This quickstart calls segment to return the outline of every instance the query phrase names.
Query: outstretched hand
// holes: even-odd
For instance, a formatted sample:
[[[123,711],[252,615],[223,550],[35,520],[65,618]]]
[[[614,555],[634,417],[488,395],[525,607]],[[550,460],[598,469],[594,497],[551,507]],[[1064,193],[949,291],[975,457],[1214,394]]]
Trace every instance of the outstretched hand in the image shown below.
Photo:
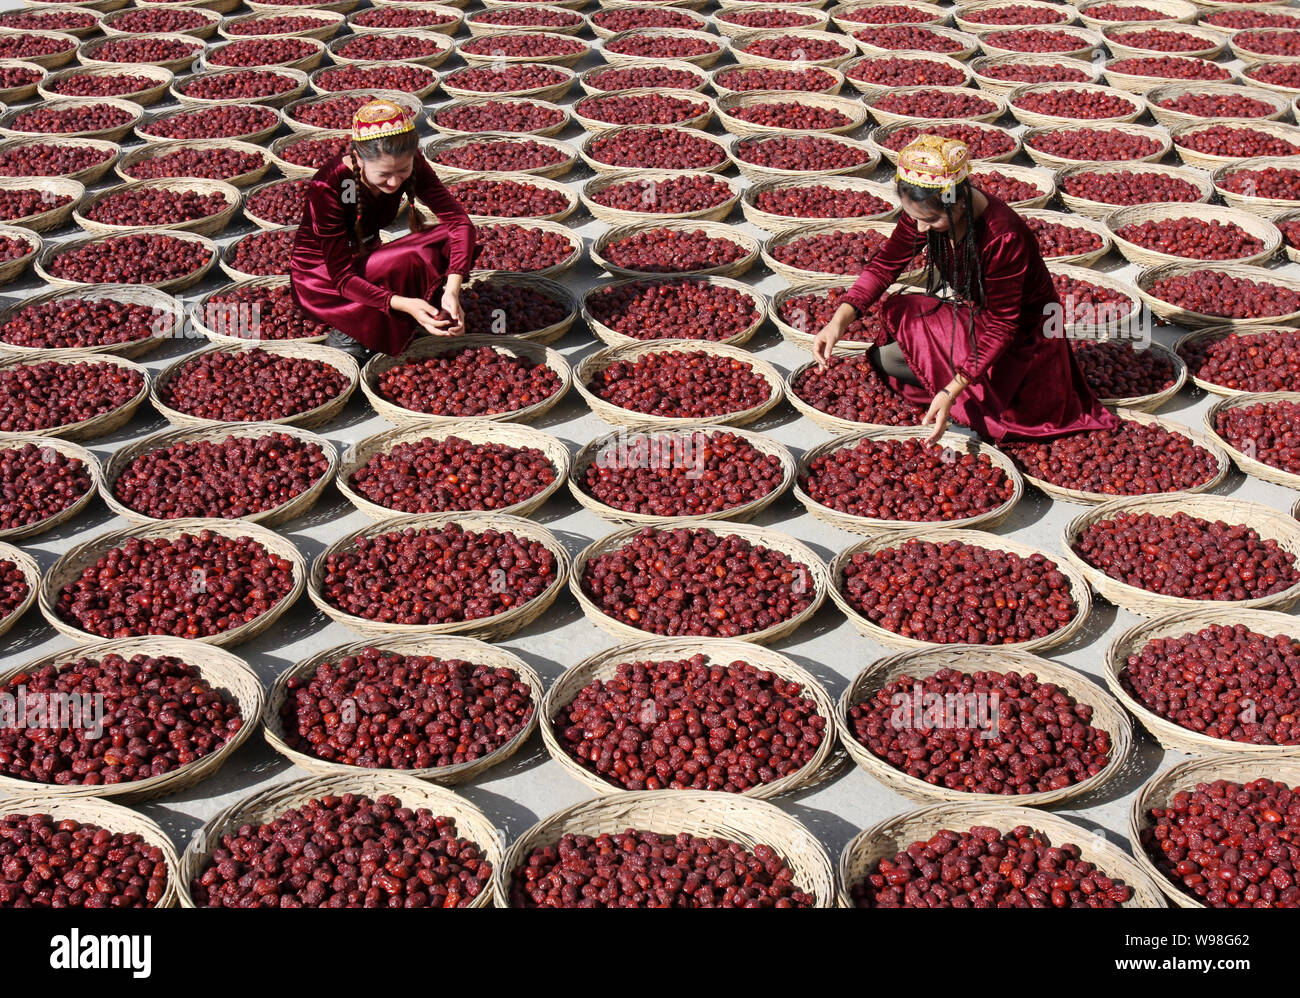
[[[814,357],[821,368],[826,370],[832,355],[835,344],[842,335],[843,329],[833,320],[825,325],[814,337],[813,346]]]
[[[390,308],[410,315],[420,329],[429,334],[437,336],[454,335],[448,330],[452,323],[440,310],[428,302],[418,298],[394,296],[390,302]]]
[[[953,401],[946,391],[940,391],[934,397],[926,413],[920,422],[923,427],[934,423],[935,427],[932,433],[926,439],[926,443],[937,443],[947,428],[950,420],[950,414]]]

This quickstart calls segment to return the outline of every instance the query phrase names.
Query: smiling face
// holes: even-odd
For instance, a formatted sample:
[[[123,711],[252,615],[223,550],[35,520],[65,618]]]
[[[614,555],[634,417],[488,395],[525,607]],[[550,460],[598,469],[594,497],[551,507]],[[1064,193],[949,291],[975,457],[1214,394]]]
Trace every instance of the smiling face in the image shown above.
[[[397,192],[410,176],[413,170],[414,158],[413,154],[397,155],[384,154],[372,160],[360,160],[363,179],[368,184],[386,194]]]
[[[951,222],[942,200],[936,198],[925,202],[912,201],[906,194],[900,194],[901,208],[916,224],[919,233],[924,236],[931,231],[946,233],[955,225],[960,225],[965,205],[960,201],[953,206]]]

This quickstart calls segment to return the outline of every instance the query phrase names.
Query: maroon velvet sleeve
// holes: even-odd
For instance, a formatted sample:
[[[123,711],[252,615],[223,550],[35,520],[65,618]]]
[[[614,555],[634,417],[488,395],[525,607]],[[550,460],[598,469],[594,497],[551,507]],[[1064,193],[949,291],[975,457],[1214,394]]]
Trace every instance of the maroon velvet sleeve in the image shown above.
[[[372,283],[362,276],[362,263],[351,249],[346,215],[338,194],[326,181],[313,179],[308,185],[306,210],[303,215],[302,224],[309,227],[312,241],[323,257],[326,276],[341,296],[347,300],[387,310],[393,292]]]
[[[449,228],[448,250],[449,258],[448,271],[466,277],[470,274],[476,242],[476,234],[474,226],[465,210],[439,179],[425,157],[417,153],[415,157],[414,174],[414,187],[417,197],[437,215],[441,223]]]
[[[1014,340],[1020,318],[1024,285],[1030,260],[1029,249],[1015,232],[1004,233],[991,244],[983,262],[984,307],[975,312],[974,329],[977,351],[974,365],[959,365],[957,370],[972,382],[979,380]]]
[[[911,217],[902,213],[889,238],[871,258],[852,286],[839,301],[850,304],[861,314],[871,307],[886,289],[892,284],[911,262],[923,242]]]

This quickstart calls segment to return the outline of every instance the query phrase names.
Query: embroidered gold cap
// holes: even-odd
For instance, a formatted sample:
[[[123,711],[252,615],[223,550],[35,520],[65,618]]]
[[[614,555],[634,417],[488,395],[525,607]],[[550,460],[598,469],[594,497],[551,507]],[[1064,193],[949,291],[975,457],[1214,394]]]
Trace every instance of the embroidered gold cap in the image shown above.
[[[900,153],[897,168],[897,180],[922,187],[946,188],[965,179],[971,172],[969,147],[959,140],[923,134],[904,147]]]
[[[415,130],[415,122],[408,110],[393,101],[385,99],[375,99],[364,104],[356,110],[353,117],[352,136],[355,141],[365,141],[403,133]]]

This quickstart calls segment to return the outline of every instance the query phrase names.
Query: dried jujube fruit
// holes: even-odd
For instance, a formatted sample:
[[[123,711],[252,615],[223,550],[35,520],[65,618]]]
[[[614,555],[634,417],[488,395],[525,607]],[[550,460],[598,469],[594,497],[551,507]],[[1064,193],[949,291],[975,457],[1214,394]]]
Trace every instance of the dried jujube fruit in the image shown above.
[[[172,8],[161,7],[153,9],[135,9],[115,14],[108,23],[117,31],[135,34],[164,33],[183,33],[189,30],[206,26],[212,23],[202,12],[192,8]]]
[[[1300,474],[1300,403],[1284,400],[1276,400],[1222,410],[1215,416],[1215,429],[1231,446],[1263,464],[1294,474]]]
[[[611,39],[604,44],[604,51],[622,55],[673,60],[705,55],[716,51],[722,46],[722,42],[688,36],[659,35],[650,33],[632,35],[621,39]],[[819,58],[810,54],[809,58]]]
[[[1221,81],[1230,79],[1232,74],[1227,68],[1206,59],[1187,56],[1149,56],[1118,59],[1108,64],[1107,70],[1114,73],[1174,80],[1198,80]]]
[[[452,189],[453,195],[469,214],[496,217],[536,217],[562,213],[569,205],[569,200],[560,191],[534,186],[520,181],[480,179],[456,183]]]
[[[203,51],[204,46],[202,41],[195,39],[186,40],[170,38],[146,37],[111,37],[85,54],[96,61],[129,64],[157,64],[194,57]]]
[[[574,254],[573,237],[554,231],[507,222],[477,226],[477,254],[474,261],[475,268],[515,273],[527,273],[539,271],[562,264]]]
[[[1300,154],[1300,145],[1255,128],[1227,125],[1213,125],[1175,137],[1176,146],[1205,154],[1243,159],[1262,156],[1285,157]]]
[[[522,100],[498,100],[489,102],[444,109],[433,113],[433,122],[442,127],[463,132],[528,133],[542,130],[559,123],[563,118],[563,111]]]
[[[1099,161],[1134,160],[1152,157],[1161,150],[1162,144],[1154,137],[1142,134],[1131,134],[1116,130],[1097,128],[1055,128],[1026,138],[1026,143],[1033,149],[1065,159],[1085,161]]]
[[[234,244],[234,249],[230,259],[230,265],[239,272],[256,276],[276,276],[288,274],[296,232],[295,228],[256,231],[238,239]]]
[[[40,35],[29,35],[16,31],[11,34],[0,35],[0,59],[8,59],[23,60],[65,52],[77,47],[76,39],[68,40]]]
[[[1022,95],[1011,101],[1014,107],[1039,114],[1083,120],[1115,118],[1133,114],[1139,108],[1131,100],[1102,92],[1079,90],[1062,89],[1050,91],[1040,91]]]
[[[345,136],[317,139],[307,138],[294,142],[280,150],[277,156],[285,161],[297,165],[317,169],[333,158],[345,154],[351,141],[350,135]]]
[[[415,94],[435,86],[439,79],[436,71],[425,66],[411,63],[381,63],[372,65],[362,64],[352,64],[327,68],[315,76],[314,85],[322,91],[332,92],[363,89],[388,89]]]
[[[920,8],[899,4],[891,3],[850,8],[837,15],[841,20],[867,24],[924,24],[933,20],[933,14]]]
[[[504,7],[490,8],[473,14],[470,20],[477,24],[486,24],[504,26],[561,27],[572,26],[580,21],[581,17],[572,11],[536,6],[517,6],[513,4]],[[386,11],[392,8],[382,8]]]
[[[642,213],[670,214],[702,211],[720,205],[733,197],[732,189],[722,180],[712,175],[700,174],[684,174],[654,180],[640,179],[611,184],[587,194],[591,200],[606,207]]]
[[[375,389],[384,399],[403,408],[439,416],[485,416],[517,411],[545,401],[561,389],[559,377],[545,363],[497,352],[489,347],[465,348],[428,357],[405,359],[379,376]]]
[[[929,59],[910,57],[906,55],[864,59],[843,70],[847,78],[883,87],[938,86],[963,86],[967,78],[957,68]]]
[[[1186,179],[1153,172],[1132,172],[1116,170],[1105,172],[1082,171],[1061,177],[1059,182],[1062,191],[1074,197],[1119,206],[1154,203],[1192,203],[1201,199],[1201,192],[1197,185]]]
[[[872,102],[872,107],[879,110],[910,117],[939,118],[953,118],[974,117],[996,113],[998,105],[974,92],[964,93],[951,93],[940,91],[914,91],[907,93],[888,92]]]
[[[12,188],[0,190],[0,219],[9,222],[19,219],[25,219],[51,211],[70,203],[73,199],[71,194],[57,194],[49,190],[39,190],[35,188]]]
[[[565,319],[570,313],[569,305],[554,298],[544,290],[489,277],[464,287],[460,297],[467,335],[491,335],[522,336],[553,325]]]
[[[246,69],[235,71],[197,74],[177,86],[178,91],[187,97],[196,99],[217,100],[244,99],[253,101],[293,91],[299,83],[292,77],[269,70]]]
[[[209,295],[202,309],[202,323],[216,333],[248,339],[281,341],[326,336],[332,328],[303,311],[294,298],[288,284],[236,287]]]
[[[208,65],[218,67],[253,67],[283,65],[307,58],[319,51],[310,40],[293,37],[273,37],[227,42],[209,50],[204,57]]]
[[[324,27],[330,23],[319,16],[303,15],[262,15],[252,20],[228,22],[222,28],[227,34],[239,36],[264,36],[284,34],[297,34]]]
[[[35,524],[64,511],[83,497],[92,488],[92,480],[84,463],[78,458],[66,455],[53,447],[26,443],[0,449],[0,530],[10,530]]]
[[[234,138],[254,135],[279,125],[279,115],[275,109],[258,105],[222,104],[195,111],[183,110],[168,114],[138,127],[143,133],[161,138],[184,139]]]
[[[36,360],[0,369],[0,432],[30,432],[71,425],[111,412],[135,398],[144,386],[143,376],[137,371],[108,362],[80,361],[72,363]]]
[[[1127,399],[1153,395],[1172,387],[1176,379],[1174,362],[1165,354],[1155,350],[1137,348],[1133,342],[1121,340],[1074,340],[1071,345],[1076,360],[1094,394],[1103,399]]]
[[[70,7],[66,10],[48,9],[44,10],[22,9],[13,10],[0,14],[0,27],[13,30],[48,31],[69,31],[95,27],[97,23],[96,17],[89,11],[78,8]]]
[[[766,168],[788,171],[818,171],[861,166],[871,161],[871,153],[865,149],[824,136],[814,134],[795,136],[762,136],[738,142],[734,148],[734,155],[739,160]]]
[[[611,93],[588,96],[574,104],[574,112],[583,117],[613,125],[671,125],[686,122],[706,112],[709,107],[702,101],[658,93],[633,95]]]
[[[912,25],[898,25],[885,27],[873,27],[852,32],[852,37],[878,48],[892,50],[916,50],[950,54],[962,51],[965,47],[965,42],[942,35],[937,32],[924,27]]]
[[[1205,118],[1266,118],[1277,110],[1271,103],[1241,94],[1188,93],[1173,97],[1166,97],[1154,103],[1161,108]]]
[[[1194,273],[1163,278],[1153,282],[1147,290],[1154,297],[1194,312],[1228,318],[1256,318],[1285,315],[1300,311],[1300,293],[1267,281],[1259,281],[1210,270],[1201,270]]]
[[[1234,170],[1217,182],[1224,189],[1244,196],[1285,200],[1300,200],[1300,169],[1290,168],[1267,167],[1262,169],[1248,169]]]
[[[1034,235],[1040,250],[1044,258],[1064,257],[1093,252],[1102,248],[1103,241],[1100,235],[1082,226],[1056,222],[1036,216],[1026,216],[1024,220],[1027,226]]]
[[[1061,23],[1068,19],[1067,12],[1021,4],[1006,4],[986,7],[976,7],[963,13],[963,19],[976,24],[1018,26],[1039,25]]]
[[[350,22],[354,25],[375,28],[429,28],[454,22],[455,17],[446,13],[412,7],[372,7],[358,13]],[[512,23],[504,22],[488,21],[480,15],[474,19],[480,23]],[[562,18],[557,18],[558,24],[574,23]]]
[[[816,365],[810,365],[791,383],[795,395],[810,406],[828,415],[854,422],[888,426],[919,426],[924,410],[895,393],[875,370],[865,355],[855,353],[832,358],[824,371]]]
[[[175,188],[143,187],[130,190],[119,190],[96,201],[84,214],[88,220],[106,224],[124,226],[148,226],[174,224],[206,218],[225,210],[229,203],[222,192],[205,193]]]
[[[1116,3],[1104,3],[1088,6],[1087,11],[1088,17],[1099,21],[1119,23],[1164,20],[1168,18],[1168,14],[1162,11],[1148,7],[1123,5]]]
[[[243,207],[246,214],[268,221],[275,225],[296,225],[300,222],[306,202],[307,191],[311,178],[281,180],[263,188],[245,198]]]
[[[432,163],[468,171],[511,172],[537,169],[562,163],[567,156],[558,148],[531,140],[501,140],[473,141],[434,152],[429,157]]]
[[[173,324],[170,314],[145,305],[108,299],[87,299],[67,296],[18,309],[0,328],[0,342],[34,349],[72,349],[131,342],[151,336],[171,328]]]
[[[1239,392],[1295,391],[1300,383],[1300,331],[1286,330],[1271,330],[1255,334],[1231,332],[1224,336],[1199,340],[1188,344],[1178,351],[1188,367],[1189,375]]]
[[[586,84],[596,90],[606,92],[628,89],[650,87],[665,89],[695,89],[700,83],[699,77],[691,71],[649,64],[644,66],[613,66],[602,69],[586,78]]]
[[[830,287],[824,292],[814,292],[786,297],[778,308],[778,316],[784,322],[809,335],[814,335],[830,321],[841,304],[841,298],[849,289],[845,286]],[[840,339],[850,342],[873,342],[881,333],[879,310],[874,307],[862,315],[856,315]]]
[[[693,129],[666,127],[646,127],[592,139],[588,147],[588,152],[592,159],[603,164],[641,169],[708,169],[726,161],[727,154],[718,144]]]
[[[1300,32],[1293,29],[1276,30],[1260,29],[1253,29],[1234,33],[1233,44],[1243,50],[1261,55],[1295,56],[1300,55]]]
[[[134,114],[125,108],[109,104],[84,103],[70,107],[36,107],[16,115],[8,126],[11,131],[39,134],[65,134],[104,131],[129,123],[134,119]]]
[[[753,367],[740,359],[698,351],[670,351],[644,354],[633,360],[619,360],[599,372],[588,387],[599,398],[618,407],[641,413],[679,418],[708,418],[752,409],[768,401],[771,396],[771,386]]]
[[[202,149],[184,149],[148,157],[130,166],[126,171],[133,179],[188,178],[227,180],[250,172],[260,167],[264,161],[260,153],[231,149],[206,148]]]
[[[1082,83],[1089,82],[1091,78],[1087,72],[1078,66],[1068,65],[1071,60],[1067,59],[1062,62],[1046,65],[1009,62],[985,66],[980,71],[980,75],[996,80],[1029,84],[1052,83]]]
[[[742,92],[761,90],[774,90],[804,92],[821,92],[835,85],[836,77],[818,67],[802,68],[737,66],[725,69],[715,77],[715,82],[720,86],[733,91]]]
[[[1300,18],[1276,8],[1261,10],[1254,10],[1238,8],[1208,12],[1198,18],[1198,24],[1235,31],[1242,29],[1264,27],[1287,28],[1300,28]]]
[[[158,85],[159,81],[153,78],[129,73],[107,74],[102,75],[85,73],[70,75],[54,82],[47,89],[62,96],[73,97],[120,97],[145,91]],[[12,86],[17,84],[5,82],[5,86]]]
[[[1147,28],[1114,33],[1111,38],[1116,44],[1147,51],[1178,53],[1186,53],[1202,51],[1213,48],[1215,44],[1202,37],[1166,27]]]
[[[742,259],[747,253],[745,246],[733,240],[701,230],[650,228],[607,242],[601,255],[611,264],[628,270],[655,273],[682,273],[719,267]]]
[[[1067,322],[1082,322],[1091,326],[1119,320],[1133,311],[1134,303],[1131,298],[1117,290],[1082,279],[1078,279],[1063,273],[1052,274],[1053,285],[1062,304]]]
[[[1179,218],[1151,219],[1140,223],[1134,222],[1115,231],[1118,236],[1141,247],[1172,255],[1202,260],[1234,260],[1257,255],[1264,250],[1264,242],[1235,222],[1185,217]]]
[[[499,67],[483,67],[469,66],[453,71],[443,81],[445,86],[480,93],[501,93],[520,92],[557,85],[571,78],[559,69],[541,64],[507,64]]]
[[[1032,200],[1047,193],[1034,184],[1018,178],[1012,177],[995,170],[988,170],[972,176],[972,184],[980,190],[1010,204]]]
[[[675,339],[725,340],[742,333],[761,317],[752,298],[734,288],[688,279],[679,281],[642,280],[605,288],[589,296],[587,303],[588,311],[595,320],[627,336],[642,340]]]
[[[333,400],[345,390],[348,381],[338,369],[319,360],[280,355],[254,347],[250,350],[218,351],[201,354],[187,361],[161,389],[161,400],[164,405],[195,417],[224,422],[241,422],[279,420],[307,412]]]
[[[792,218],[848,218],[887,214],[894,206],[869,191],[834,187],[813,183],[781,187],[761,192],[754,198],[754,206],[764,212]]]
[[[24,572],[16,563],[6,560],[0,560],[0,622],[12,614],[26,599],[31,591]]]
[[[908,125],[891,132],[882,143],[892,150],[900,150],[922,134],[932,134],[961,141],[967,144],[972,158],[979,159],[995,156],[1012,151],[1015,147],[1015,141],[1011,134],[1000,129],[982,128],[967,124],[944,124],[940,125]]]
[[[854,275],[860,272],[868,260],[886,244],[888,237],[874,229],[850,230],[833,230],[792,239],[773,247],[770,252],[773,258],[789,266],[821,274]],[[924,264],[923,256],[919,253],[908,270],[916,269]]]
[[[532,58],[536,59],[577,54],[586,51],[587,44],[572,36],[557,36],[534,32],[494,32],[466,40],[459,48],[462,53],[499,58]],[[410,58],[413,56],[381,55],[368,55],[364,58]],[[385,39],[392,37],[384,34]]]

